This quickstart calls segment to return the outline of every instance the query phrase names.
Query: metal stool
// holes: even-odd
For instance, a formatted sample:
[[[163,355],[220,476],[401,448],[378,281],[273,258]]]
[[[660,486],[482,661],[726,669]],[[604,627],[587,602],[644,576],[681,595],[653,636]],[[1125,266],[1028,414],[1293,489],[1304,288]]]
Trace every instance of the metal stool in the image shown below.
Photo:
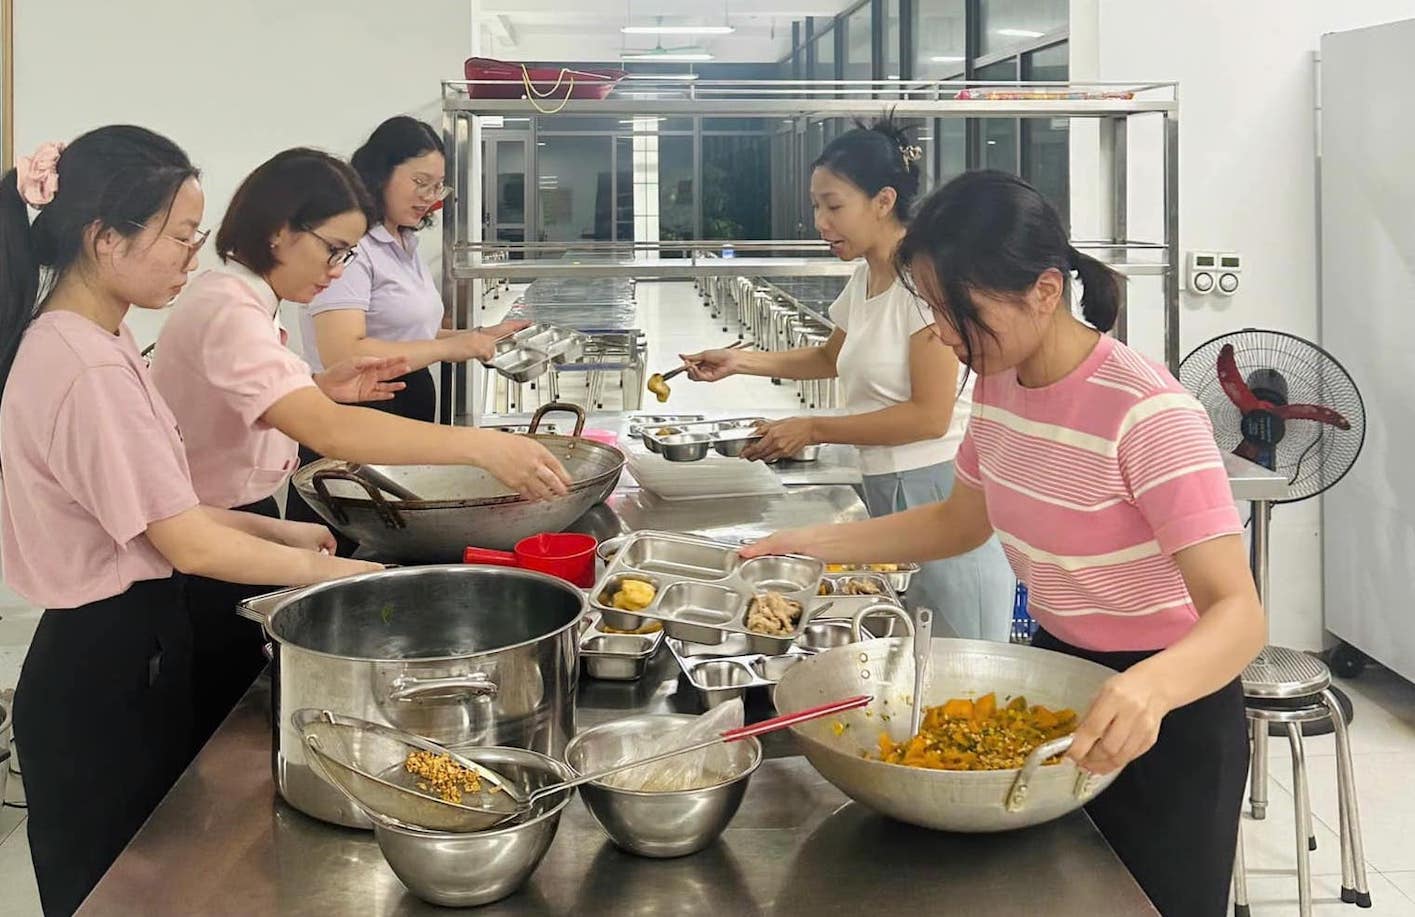
[[[1310,851],[1314,848],[1302,729],[1304,723],[1330,722],[1336,743],[1343,873],[1342,900],[1366,908],[1372,906],[1368,889],[1346,718],[1331,684],[1330,669],[1320,660],[1304,652],[1268,645],[1242,673],[1246,712],[1251,727],[1250,805],[1253,819],[1263,820],[1267,807],[1269,723],[1285,723],[1292,756],[1298,856],[1299,912],[1302,917],[1311,915]],[[1260,603],[1266,608],[1270,585],[1268,555],[1271,503],[1264,500],[1252,500],[1250,562]],[[1242,917],[1248,910],[1241,835],[1240,831],[1234,871],[1235,912]]]
[[[1371,907],[1347,724],[1341,706],[1328,686],[1314,696],[1303,698],[1298,705],[1249,706],[1247,713],[1256,735],[1266,735],[1270,723],[1285,723],[1292,756],[1294,815],[1299,893],[1299,915],[1310,917],[1312,906],[1310,852],[1315,849],[1302,723],[1328,721],[1332,723],[1336,752],[1342,879],[1341,900],[1364,908]],[[1249,912],[1241,827],[1235,859],[1234,880],[1235,915],[1245,917]]]

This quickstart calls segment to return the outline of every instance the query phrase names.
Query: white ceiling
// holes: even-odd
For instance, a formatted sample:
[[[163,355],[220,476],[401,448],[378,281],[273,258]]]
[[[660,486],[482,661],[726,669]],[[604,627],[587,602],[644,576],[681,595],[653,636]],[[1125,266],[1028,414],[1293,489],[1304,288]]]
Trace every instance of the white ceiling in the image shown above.
[[[483,37],[485,55],[511,59],[599,62],[617,61],[624,52],[653,50],[659,38],[651,35],[621,35],[620,28],[626,25],[647,26],[656,25],[732,25],[736,32],[725,36],[661,36],[664,49],[691,45],[712,54],[715,62],[776,62],[791,51],[791,23],[809,16],[834,16],[853,4],[853,0],[731,0],[725,5],[719,0],[582,0],[482,0],[477,4]]]

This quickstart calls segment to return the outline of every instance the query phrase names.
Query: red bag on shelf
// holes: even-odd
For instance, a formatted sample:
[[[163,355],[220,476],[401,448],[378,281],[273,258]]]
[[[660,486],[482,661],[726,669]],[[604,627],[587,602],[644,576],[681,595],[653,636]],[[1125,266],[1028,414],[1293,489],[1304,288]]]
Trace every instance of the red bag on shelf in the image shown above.
[[[580,70],[567,67],[529,66],[525,64],[475,57],[467,60],[464,66],[465,79],[472,82],[467,88],[469,98],[544,100],[553,104],[570,99],[604,99],[627,73],[620,70]]]

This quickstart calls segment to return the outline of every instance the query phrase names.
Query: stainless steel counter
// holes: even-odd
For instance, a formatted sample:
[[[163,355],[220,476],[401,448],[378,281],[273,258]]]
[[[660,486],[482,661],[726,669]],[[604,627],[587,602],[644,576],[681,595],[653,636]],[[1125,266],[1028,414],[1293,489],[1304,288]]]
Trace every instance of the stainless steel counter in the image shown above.
[[[678,860],[647,860],[620,853],[603,837],[578,799],[567,806],[554,844],[528,885],[514,896],[476,911],[484,915],[617,915],[858,915],[884,908],[901,914],[955,912],[1022,917],[1045,911],[1055,917],[1150,915],[1157,913],[1083,813],[1035,829],[996,836],[939,834],[890,821],[850,802],[791,751],[789,738],[775,737],[737,816],[720,841],[702,853]],[[408,894],[382,858],[371,834],[323,825],[277,800],[271,777],[269,683],[262,677],[224,724],[87,900],[79,913],[93,917],[188,915],[403,915],[447,913]],[[671,660],[665,652],[642,684],[583,683],[578,724],[586,726],[638,710],[677,710],[683,702]]]

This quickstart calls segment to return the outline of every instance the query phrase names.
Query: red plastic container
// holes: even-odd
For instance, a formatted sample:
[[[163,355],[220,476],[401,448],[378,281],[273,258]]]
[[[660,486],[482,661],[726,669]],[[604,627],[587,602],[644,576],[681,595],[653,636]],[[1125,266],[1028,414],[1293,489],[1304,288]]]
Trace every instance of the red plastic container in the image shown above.
[[[465,79],[473,83],[466,87],[470,98],[493,99],[517,99],[527,96],[527,84],[538,99],[554,102],[567,99],[604,99],[628,72],[618,70],[583,70],[544,66],[528,67],[522,64],[486,58],[474,57],[467,60],[464,66]]]
[[[544,573],[561,578],[580,588],[591,588],[594,584],[597,540],[589,535],[574,533],[543,533],[520,540],[511,553],[468,546],[464,552],[464,563],[503,566],[512,566]]]

